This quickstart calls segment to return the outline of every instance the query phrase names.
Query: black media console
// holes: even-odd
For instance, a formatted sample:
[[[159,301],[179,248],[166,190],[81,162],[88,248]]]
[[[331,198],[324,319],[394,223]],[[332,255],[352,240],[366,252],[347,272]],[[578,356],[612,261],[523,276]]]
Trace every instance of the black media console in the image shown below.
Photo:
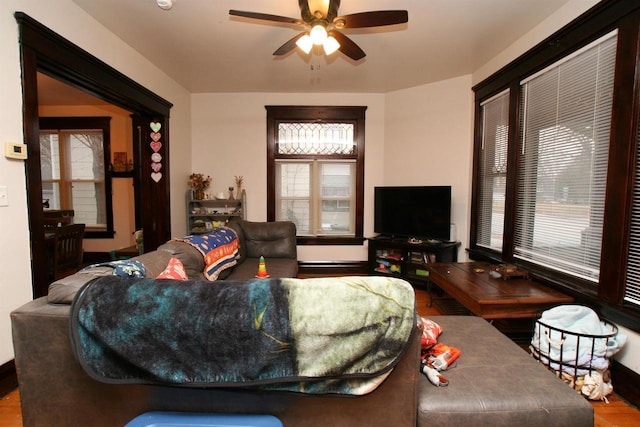
[[[402,278],[415,285],[429,286],[428,271],[426,267],[429,263],[457,262],[457,255],[460,242],[433,242],[427,241],[420,243],[410,243],[409,239],[394,239],[386,237],[367,238],[369,242],[368,251],[368,275],[384,275]]]

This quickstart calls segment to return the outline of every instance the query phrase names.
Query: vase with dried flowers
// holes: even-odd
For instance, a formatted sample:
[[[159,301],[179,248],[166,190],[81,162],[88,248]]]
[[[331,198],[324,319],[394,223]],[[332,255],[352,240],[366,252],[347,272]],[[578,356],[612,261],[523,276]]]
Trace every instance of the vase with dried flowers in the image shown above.
[[[235,176],[236,190],[236,197],[241,198],[242,189],[243,181],[243,176]]]
[[[199,200],[204,199],[204,190],[210,187],[211,181],[211,177],[207,175],[206,177],[201,173],[192,173],[189,178],[188,183],[189,187],[194,190],[194,199]]]

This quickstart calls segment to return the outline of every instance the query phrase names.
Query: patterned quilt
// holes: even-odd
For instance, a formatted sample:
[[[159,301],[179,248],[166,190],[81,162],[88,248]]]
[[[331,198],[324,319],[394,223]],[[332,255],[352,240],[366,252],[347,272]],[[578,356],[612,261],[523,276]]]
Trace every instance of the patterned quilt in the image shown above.
[[[71,341],[76,357],[89,375],[102,382],[164,384],[192,387],[254,387],[310,393],[363,394],[370,392],[385,378],[404,353],[416,328],[414,291],[404,280],[382,277],[354,277],[303,279],[263,279],[218,282],[142,279],[105,276],[88,283],[77,295],[71,310]]]
[[[181,241],[190,244],[195,248],[203,255],[205,263],[204,275],[208,280],[215,281],[223,270],[237,265],[237,256],[239,252],[239,240],[236,233],[233,229],[226,227],[221,227],[207,234],[191,235],[173,240]]]

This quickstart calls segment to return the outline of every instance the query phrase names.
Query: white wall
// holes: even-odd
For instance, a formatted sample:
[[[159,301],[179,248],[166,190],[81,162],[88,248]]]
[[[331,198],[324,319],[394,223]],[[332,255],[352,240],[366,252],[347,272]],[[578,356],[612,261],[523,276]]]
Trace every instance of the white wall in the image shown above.
[[[477,84],[539,43],[597,4],[600,0],[571,0],[550,16],[519,39],[515,41],[506,49],[497,55],[485,64],[473,72],[473,85]]]
[[[247,195],[247,219],[253,221],[266,221],[266,105],[343,105],[366,106],[365,147],[365,213],[364,236],[373,236],[373,185],[383,185],[382,175],[385,128],[385,96],[380,94],[277,94],[273,93],[215,94],[192,94],[192,127],[193,147],[191,163],[194,171],[210,175],[214,181],[208,191],[214,194],[234,185],[234,176],[242,174]],[[298,258],[304,261],[363,260],[367,258],[366,246],[298,246]],[[186,177],[183,181],[182,195],[187,192]]]
[[[452,223],[456,225],[456,239],[461,242],[458,254],[458,261],[465,261],[468,244],[471,189],[472,153],[473,101],[471,86],[471,76],[465,76],[390,93],[386,97],[385,134],[383,161],[384,185],[452,185]]]
[[[170,134],[172,175],[187,176],[191,169],[190,94],[139,54],[103,27],[79,8],[70,0],[45,1],[41,0],[3,0],[0,4],[0,57],[3,61],[0,76],[0,99],[4,100],[0,119],[0,145],[7,141],[22,142],[22,97],[18,34],[18,27],[13,15],[15,11],[22,11],[160,96],[173,103]],[[13,358],[9,313],[32,298],[30,258],[24,165],[22,161],[10,160],[0,155],[0,185],[8,187],[9,207],[0,207],[0,267],[3,272],[0,276],[0,366]],[[185,228],[184,199],[173,197],[171,207],[173,235],[182,235]],[[184,186],[182,182],[171,179],[172,194],[182,194]]]
[[[530,49],[596,4],[598,0],[571,0],[554,14],[541,23],[494,58],[475,71],[473,75],[473,84],[477,84]],[[640,373],[640,334],[634,332],[625,328],[620,328],[620,332],[628,335],[628,341],[624,348],[615,357],[619,362],[635,372]]]

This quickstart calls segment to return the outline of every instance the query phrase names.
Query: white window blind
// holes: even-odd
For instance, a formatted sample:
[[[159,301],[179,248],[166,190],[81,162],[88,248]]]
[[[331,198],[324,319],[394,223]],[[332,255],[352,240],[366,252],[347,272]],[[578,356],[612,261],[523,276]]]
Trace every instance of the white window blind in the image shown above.
[[[517,184],[514,255],[518,258],[597,283],[599,279],[599,272],[612,101],[617,32],[612,32],[572,55],[538,73],[521,84],[521,135]]]
[[[629,242],[627,265],[627,273],[624,300],[629,303],[640,305],[640,130],[638,130],[637,139],[636,169],[632,213]]]
[[[479,169],[478,220],[477,239],[477,245],[499,251],[502,251],[504,218],[507,163],[509,92],[505,91],[481,103],[482,125],[482,140]]]

